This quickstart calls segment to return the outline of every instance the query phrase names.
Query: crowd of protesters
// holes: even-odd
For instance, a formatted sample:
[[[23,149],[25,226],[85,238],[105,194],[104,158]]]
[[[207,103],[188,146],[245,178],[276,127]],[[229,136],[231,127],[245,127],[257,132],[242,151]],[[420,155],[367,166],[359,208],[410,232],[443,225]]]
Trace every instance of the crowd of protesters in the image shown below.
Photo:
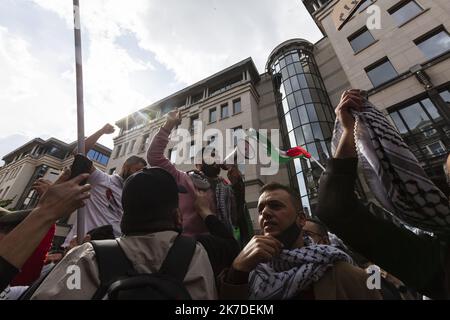
[[[175,110],[171,112],[149,146],[146,160],[135,155],[126,160],[119,174],[108,175],[91,166],[88,172],[70,179],[70,169],[66,169],[55,183],[39,180],[33,186],[41,198],[33,210],[11,212],[4,209],[0,210],[0,299],[150,299],[154,298],[195,299],[293,299],[308,300],[331,299],[448,299],[450,295],[450,247],[446,233],[417,233],[372,213],[373,204],[366,205],[355,194],[358,158],[355,140],[355,112],[361,112],[365,99],[357,89],[344,92],[335,112],[342,130],[334,155],[328,160],[320,181],[318,204],[313,218],[305,214],[299,195],[289,187],[273,181],[261,187],[257,208],[260,233],[255,236],[245,201],[244,182],[237,166],[220,164],[220,160],[199,163],[193,171],[185,172],[178,170],[164,155],[172,130],[181,122],[181,113]],[[55,231],[55,222],[65,217],[84,206],[86,237],[81,241],[75,238],[77,228],[72,228],[64,243],[65,251],[56,261],[47,258]],[[86,150],[90,149],[102,135],[115,132],[112,126],[106,125],[86,140]],[[221,170],[227,170],[228,180],[221,177]],[[446,165],[450,168],[450,157]]]

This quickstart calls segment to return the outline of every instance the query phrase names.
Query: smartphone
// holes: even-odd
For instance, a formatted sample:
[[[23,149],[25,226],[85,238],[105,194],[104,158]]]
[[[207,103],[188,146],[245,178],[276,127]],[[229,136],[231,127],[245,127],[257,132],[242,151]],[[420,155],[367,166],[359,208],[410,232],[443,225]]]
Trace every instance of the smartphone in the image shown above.
[[[278,240],[284,245],[284,249],[290,249],[298,238],[301,232],[301,229],[296,225],[298,224],[294,222],[294,223],[280,234],[274,238]]]
[[[92,166],[92,161],[88,159],[88,158],[81,154],[76,154],[75,157],[71,167],[71,174],[70,179],[71,179],[81,174],[86,173],[90,173]],[[87,180],[87,178],[80,183],[80,185],[82,185],[86,184]]]

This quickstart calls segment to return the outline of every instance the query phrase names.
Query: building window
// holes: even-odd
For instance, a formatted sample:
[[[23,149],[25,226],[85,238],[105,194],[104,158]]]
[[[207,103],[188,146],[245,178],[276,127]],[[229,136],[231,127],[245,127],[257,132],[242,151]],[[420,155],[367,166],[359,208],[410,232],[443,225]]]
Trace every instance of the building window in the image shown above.
[[[368,27],[364,27],[348,38],[348,40],[355,53],[360,51],[366,48],[370,45],[375,42],[374,38],[367,28]]]
[[[365,70],[374,87],[376,87],[394,78],[398,75],[396,71],[387,57],[386,57],[371,66],[367,67]]]
[[[390,9],[388,11],[392,16],[399,26],[411,20],[423,11],[422,7],[421,7],[413,0],[409,0],[411,1],[404,1]]]
[[[239,126],[232,129],[233,141],[234,145],[233,143],[234,148],[237,144],[238,140],[238,138],[242,138],[244,137],[244,133],[242,127],[243,126]]]
[[[223,104],[221,107],[221,119],[227,118],[229,116],[228,105],[229,104]]]
[[[139,149],[139,153],[141,153],[145,151],[148,141],[149,137],[149,134],[145,134],[142,139],[141,144]]]
[[[128,153],[129,154],[131,154],[133,151],[135,144],[136,140],[132,140]]]
[[[450,35],[442,26],[432,31],[418,39],[414,41],[419,48],[428,59],[432,59],[433,58],[449,51],[450,49]]]
[[[213,108],[209,110],[209,123],[215,122],[217,119],[217,113],[216,108]]]
[[[239,99],[237,99],[233,101],[233,114],[236,114],[241,112],[241,100]]]
[[[446,102],[447,106],[450,106],[450,90],[445,90],[441,92],[440,91],[440,95],[442,99]]]
[[[127,142],[125,143],[120,156],[124,156],[125,155],[129,145],[129,142]]]
[[[110,176],[111,175],[114,174],[114,173],[116,169],[115,166],[113,169],[112,167],[109,171]]]
[[[203,92],[199,93],[195,95],[194,94],[191,98],[191,104],[194,104],[202,100],[203,98]]]
[[[92,160],[102,164],[105,165],[108,163],[109,159],[109,157],[95,150],[91,149],[87,154],[87,157]]]
[[[117,149],[114,159],[118,158],[121,152],[122,146],[123,145],[119,145],[117,148]]]
[[[430,154],[430,155],[434,155],[438,156],[441,155],[446,154],[446,149],[444,145],[441,141],[437,141],[433,143],[426,146],[427,149]]]
[[[199,114],[197,114],[190,117],[190,122],[189,129],[191,134],[193,134],[195,130],[195,127],[196,121],[200,120],[199,119]]]
[[[169,149],[169,158],[170,162],[175,163],[176,161],[176,149],[172,148],[174,149]]]

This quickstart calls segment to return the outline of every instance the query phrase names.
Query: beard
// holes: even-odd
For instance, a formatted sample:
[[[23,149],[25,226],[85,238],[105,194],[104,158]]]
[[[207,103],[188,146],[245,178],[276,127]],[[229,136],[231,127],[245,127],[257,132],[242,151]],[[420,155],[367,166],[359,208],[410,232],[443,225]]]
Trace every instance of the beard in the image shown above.
[[[203,164],[202,166],[202,170],[201,170],[207,177],[212,178],[217,177],[219,174],[221,169],[219,168],[221,167],[215,164],[213,165]]]

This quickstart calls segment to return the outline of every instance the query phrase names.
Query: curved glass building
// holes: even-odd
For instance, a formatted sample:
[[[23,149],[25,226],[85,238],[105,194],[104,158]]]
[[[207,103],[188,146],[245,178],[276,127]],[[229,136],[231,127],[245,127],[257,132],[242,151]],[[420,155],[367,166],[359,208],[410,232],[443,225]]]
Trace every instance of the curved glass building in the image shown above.
[[[307,41],[302,39],[292,39],[279,44],[271,53],[266,66],[267,72],[271,75],[276,98],[282,138],[285,148],[297,146],[304,147],[316,159],[323,164],[331,154],[330,144],[335,116],[316,63],[313,55],[314,45]],[[308,208],[311,213],[313,213],[318,194],[318,180],[322,171],[317,164],[306,159],[295,159],[289,168],[290,180],[298,182],[298,189],[302,198],[303,206]]]

